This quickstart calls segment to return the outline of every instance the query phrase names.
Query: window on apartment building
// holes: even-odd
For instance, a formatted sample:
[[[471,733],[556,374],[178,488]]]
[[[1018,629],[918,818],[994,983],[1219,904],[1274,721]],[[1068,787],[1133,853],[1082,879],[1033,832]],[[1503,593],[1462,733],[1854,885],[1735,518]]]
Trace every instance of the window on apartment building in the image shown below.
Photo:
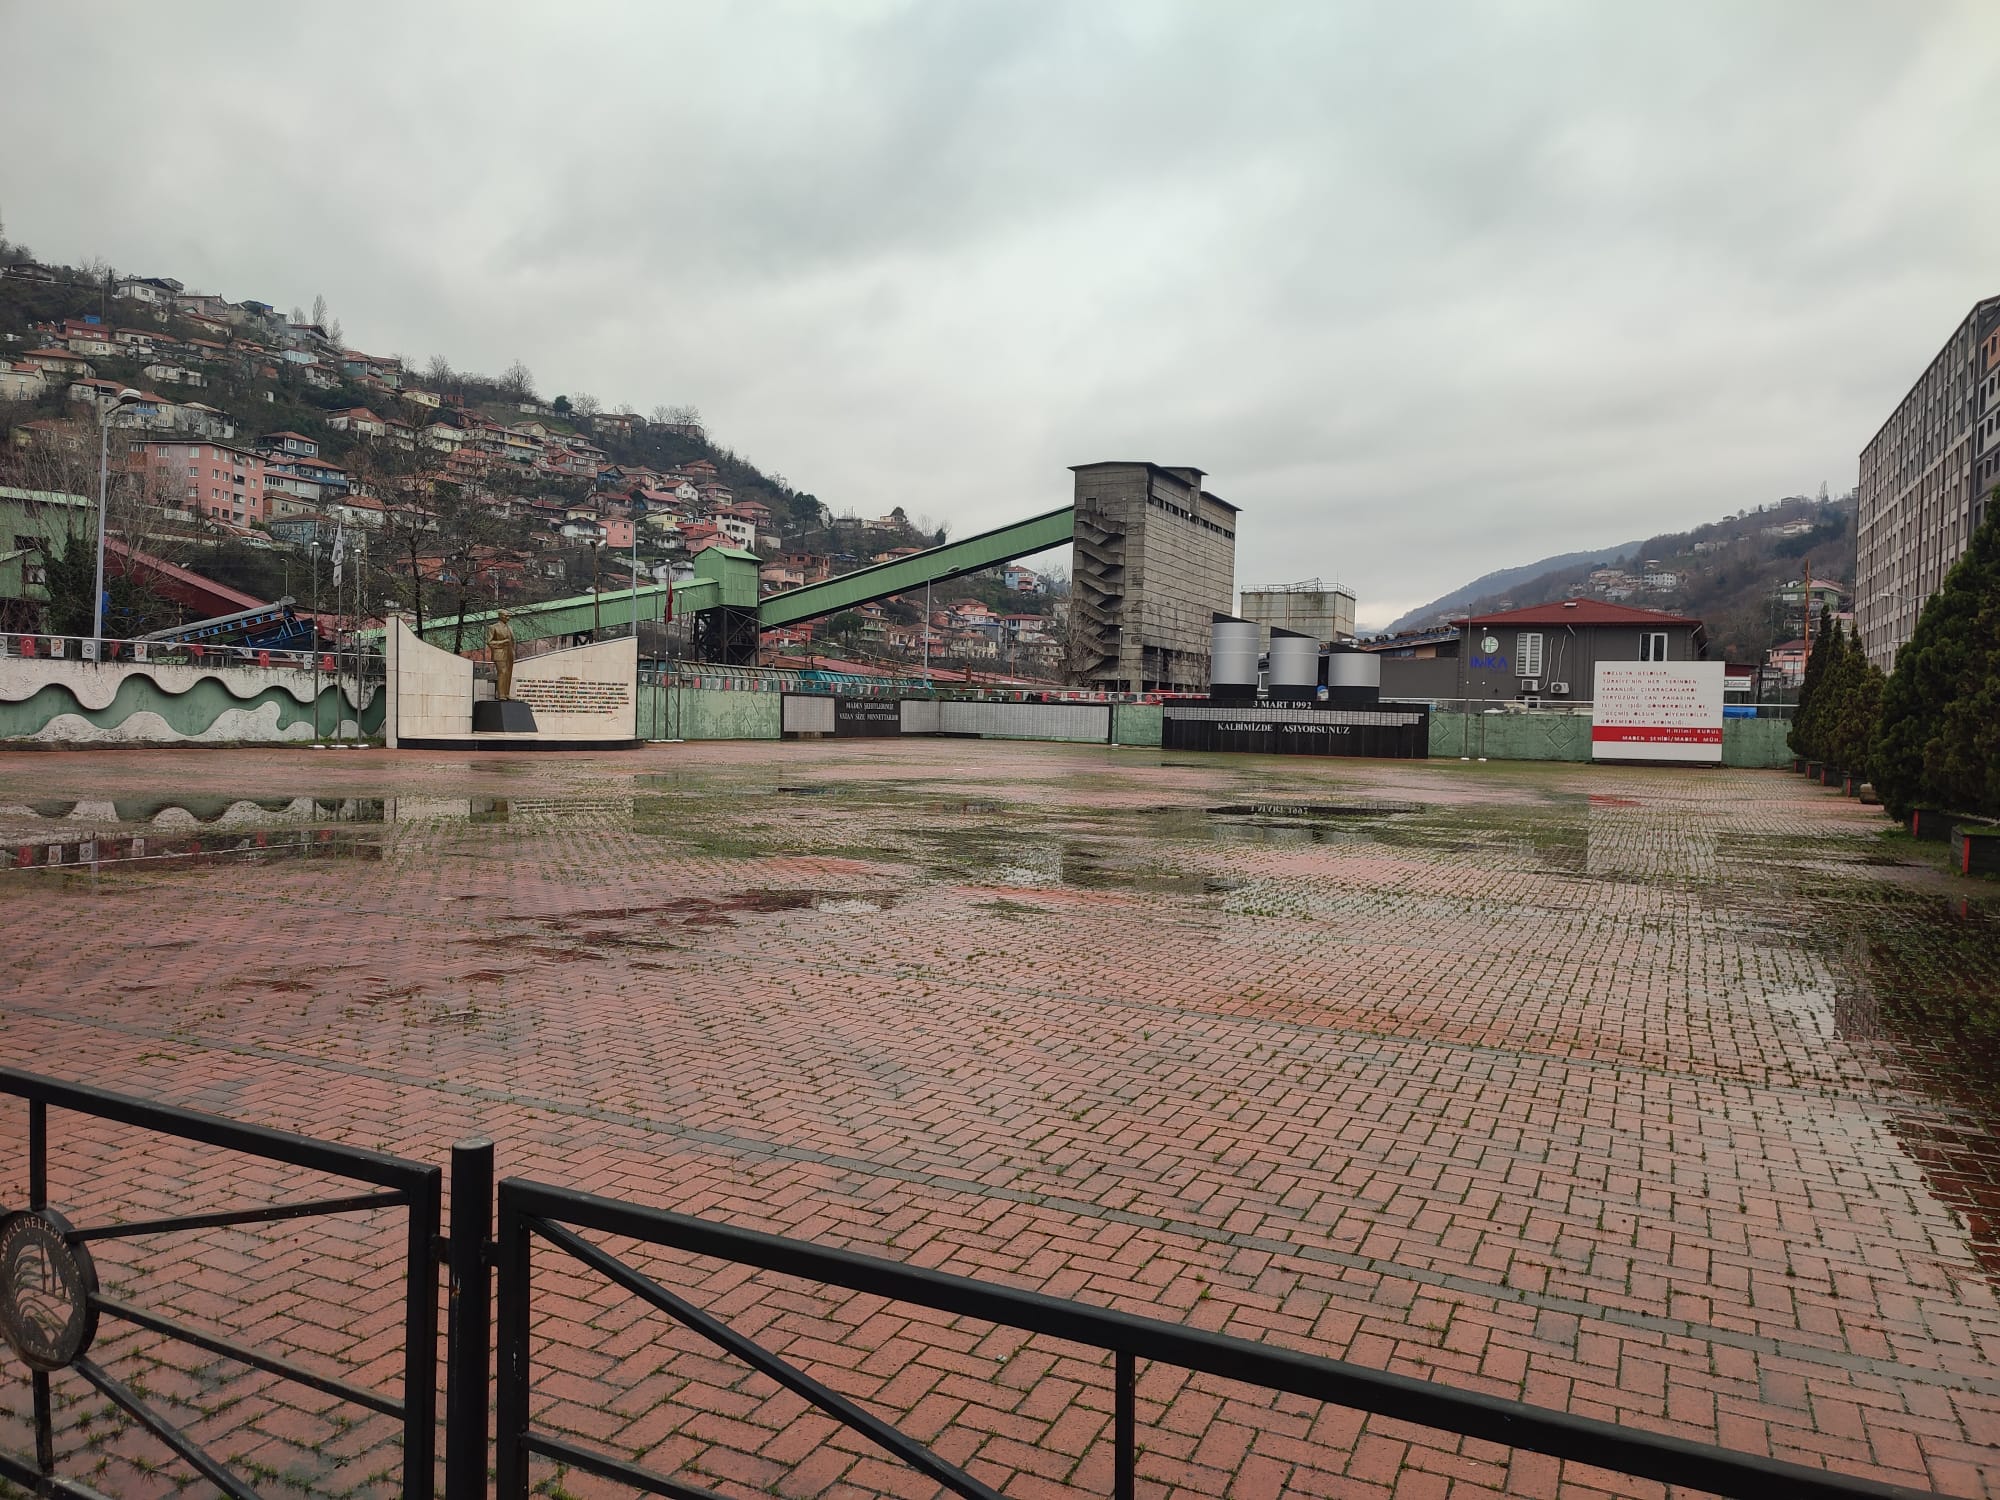
[[[1517,675],[1528,677],[1541,677],[1543,669],[1544,649],[1544,635],[1538,632],[1523,632],[1517,637],[1516,660]]]
[[[1641,634],[1640,643],[1640,661],[1645,662],[1665,662],[1668,658],[1667,642],[1668,637],[1666,632],[1646,632]]]

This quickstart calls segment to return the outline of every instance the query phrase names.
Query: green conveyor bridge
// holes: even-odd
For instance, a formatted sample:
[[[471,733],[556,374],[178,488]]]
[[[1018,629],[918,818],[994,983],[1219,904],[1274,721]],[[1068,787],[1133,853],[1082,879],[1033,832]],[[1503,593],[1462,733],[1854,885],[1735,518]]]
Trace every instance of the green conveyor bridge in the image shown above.
[[[1065,506],[1042,515],[793,590],[758,598],[758,560],[752,552],[730,547],[710,547],[694,557],[695,578],[671,584],[649,584],[507,607],[512,628],[522,640],[578,634],[601,627],[623,633],[634,620],[661,620],[665,614],[670,589],[675,620],[694,618],[714,609],[754,614],[757,629],[768,629],[819,618],[960,577],[1071,542],[1074,508]],[[426,619],[421,636],[430,643],[450,648],[461,624],[457,616]],[[464,615],[461,649],[482,647],[493,610]]]

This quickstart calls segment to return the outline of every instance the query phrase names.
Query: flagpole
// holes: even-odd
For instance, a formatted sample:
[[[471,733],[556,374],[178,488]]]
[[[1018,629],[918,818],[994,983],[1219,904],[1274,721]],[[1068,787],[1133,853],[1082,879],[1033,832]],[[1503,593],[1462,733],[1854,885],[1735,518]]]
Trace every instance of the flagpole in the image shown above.
[[[333,739],[337,744],[343,737],[342,698],[344,673],[343,654],[338,641],[338,625],[342,604],[342,588],[346,545],[344,521],[337,523],[332,552],[332,585],[334,596],[333,602],[336,620],[336,632],[333,644],[334,684],[336,721]]]

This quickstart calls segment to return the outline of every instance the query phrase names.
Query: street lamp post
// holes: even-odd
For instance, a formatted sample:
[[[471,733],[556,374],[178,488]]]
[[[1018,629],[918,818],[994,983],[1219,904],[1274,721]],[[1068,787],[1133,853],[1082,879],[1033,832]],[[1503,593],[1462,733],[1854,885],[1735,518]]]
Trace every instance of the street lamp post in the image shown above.
[[[92,659],[102,662],[103,658],[106,520],[108,497],[108,434],[110,417],[122,408],[139,403],[143,398],[143,393],[127,387],[108,406],[100,408],[100,478],[96,544],[95,592],[93,604]]]

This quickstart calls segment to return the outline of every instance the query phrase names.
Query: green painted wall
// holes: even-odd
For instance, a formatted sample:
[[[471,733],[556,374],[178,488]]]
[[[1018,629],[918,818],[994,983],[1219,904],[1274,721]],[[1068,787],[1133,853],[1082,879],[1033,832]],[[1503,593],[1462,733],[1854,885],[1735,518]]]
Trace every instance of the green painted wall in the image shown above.
[[[1112,711],[1112,743],[1120,745],[1159,747],[1162,743],[1163,709],[1157,705],[1131,704],[1115,704]]]
[[[1433,758],[1467,756],[1493,759],[1589,761],[1591,719],[1582,715],[1466,714],[1433,710],[1430,722],[1430,752]]]
[[[1590,718],[1580,715],[1469,715],[1432,711],[1430,750],[1432,757],[1456,759],[1461,753],[1493,760],[1590,761]],[[780,738],[781,694],[696,688],[662,688],[646,683],[639,688],[639,728],[642,739],[677,738],[689,740]],[[1788,722],[1776,719],[1730,720],[1724,724],[1723,764],[1759,768],[1789,765]],[[1163,713],[1157,705],[1114,704],[1111,738],[1114,744],[1157,747],[1161,744]]]
[[[1528,760],[1587,761],[1591,760],[1591,720],[1585,715],[1541,714],[1464,714],[1433,710],[1431,718],[1430,751],[1433,758],[1483,757],[1496,760]],[[1791,754],[1786,744],[1789,722],[1781,719],[1725,719],[1723,731],[1723,763],[1730,766],[1756,768],[1790,765]]]
[[[1760,718],[1727,720],[1724,725],[1723,758],[1725,765],[1752,768],[1789,767],[1793,755],[1786,741],[1791,727],[1789,719]]]
[[[62,716],[74,716],[101,730],[116,731],[137,713],[158,715],[171,739],[196,739],[208,733],[232,710],[249,717],[270,705],[276,707],[275,729],[279,734],[315,723],[312,705],[283,688],[269,687],[248,698],[238,697],[216,677],[202,677],[183,693],[169,693],[144,674],[134,673],[121,680],[110,703],[99,709],[86,708],[64,683],[48,684],[22,700],[0,701],[0,740],[34,738]],[[346,696],[330,685],[319,696],[319,722],[330,734],[340,715],[353,713]],[[360,717],[364,732],[373,735],[381,731],[386,699],[378,691]],[[150,726],[134,726],[133,735],[158,739],[159,731]]]
[[[782,694],[774,692],[667,687],[641,683],[638,701],[638,726],[641,739],[672,738],[690,740],[749,739],[778,740],[781,736]]]

